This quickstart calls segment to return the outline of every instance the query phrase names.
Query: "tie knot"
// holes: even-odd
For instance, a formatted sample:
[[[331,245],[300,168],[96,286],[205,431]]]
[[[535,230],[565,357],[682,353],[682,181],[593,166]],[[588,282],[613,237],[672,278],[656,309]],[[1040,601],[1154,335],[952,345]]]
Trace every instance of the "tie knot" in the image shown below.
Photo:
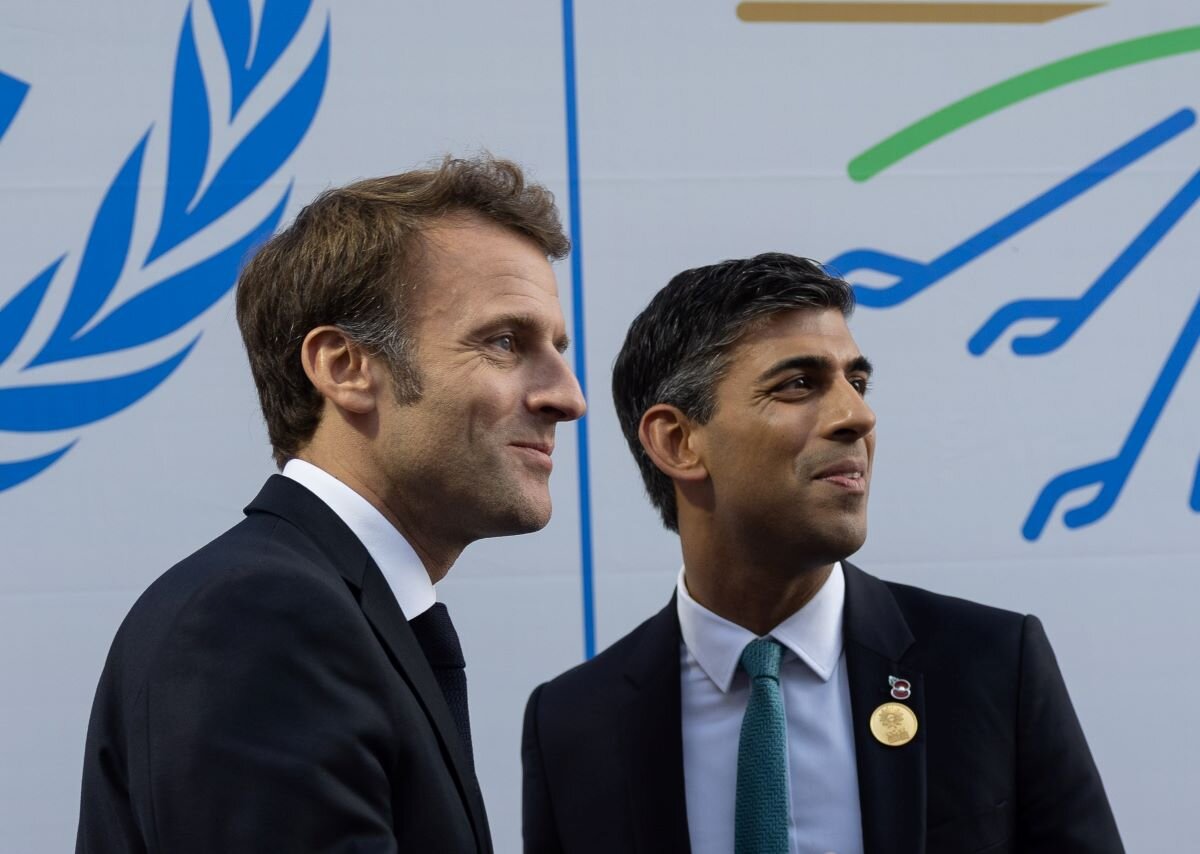
[[[431,666],[435,668],[463,668],[465,664],[458,636],[445,605],[441,603],[437,603],[410,621],[410,625]]]
[[[764,676],[778,681],[780,663],[782,654],[782,648],[778,642],[769,637],[755,639],[748,644],[743,651],[740,660],[742,669],[746,671],[752,680]]]

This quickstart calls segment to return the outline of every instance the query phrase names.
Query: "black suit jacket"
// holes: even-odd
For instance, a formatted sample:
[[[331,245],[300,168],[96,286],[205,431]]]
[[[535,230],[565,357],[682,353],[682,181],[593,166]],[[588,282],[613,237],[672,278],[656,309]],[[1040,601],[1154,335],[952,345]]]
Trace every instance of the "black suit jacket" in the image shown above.
[[[491,852],[488,826],[478,786],[438,684],[385,579],[359,540],[322,501],[294,481],[275,475],[247,509],[244,521],[161,576],[137,601],[118,632],[99,683],[86,741],[77,852],[156,852],[210,854],[285,852]]]
[[[1053,654],[1039,620],[879,580],[844,562],[846,585],[844,629],[866,854],[1006,854],[1099,854],[1123,851],[1107,800]],[[600,655],[533,691],[526,712],[523,744],[525,849],[527,854],[689,851],[683,772],[680,689],[681,639],[674,600],[663,610]],[[869,732],[869,716],[878,705],[890,701],[889,674],[911,681],[912,693],[906,702],[920,721],[916,739],[900,748],[881,745]]]

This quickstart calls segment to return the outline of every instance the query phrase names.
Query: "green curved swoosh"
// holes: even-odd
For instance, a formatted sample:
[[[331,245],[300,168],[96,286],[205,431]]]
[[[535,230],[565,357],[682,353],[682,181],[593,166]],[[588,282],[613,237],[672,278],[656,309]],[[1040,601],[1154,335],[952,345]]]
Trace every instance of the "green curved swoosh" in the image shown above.
[[[933,113],[906,127],[855,157],[848,165],[848,174],[854,181],[865,181],[923,147],[983,117],[1026,99],[1058,87],[1123,67],[1179,54],[1200,50],[1200,25],[1158,33],[1108,45],[1044,65],[980,90]]]

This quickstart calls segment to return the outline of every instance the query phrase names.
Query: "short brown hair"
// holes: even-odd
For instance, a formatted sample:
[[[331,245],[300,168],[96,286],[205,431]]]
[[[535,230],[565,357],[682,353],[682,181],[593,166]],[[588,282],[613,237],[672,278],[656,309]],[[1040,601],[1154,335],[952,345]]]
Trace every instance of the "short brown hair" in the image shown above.
[[[531,238],[552,260],[563,258],[570,250],[551,192],[527,180],[518,164],[484,154],[470,159],[444,158],[438,167],[367,180],[325,192],[303,209],[291,225],[268,241],[242,270],[237,287],[236,312],[277,464],[281,466],[311,439],[319,422],[323,400],[305,375],[299,349],[309,330],[328,323],[342,328],[351,339],[386,358],[393,374],[396,396],[402,402],[414,402],[421,394],[420,373],[412,358],[413,344],[406,328],[414,281],[418,277],[422,233],[440,218],[459,213],[472,214]]]

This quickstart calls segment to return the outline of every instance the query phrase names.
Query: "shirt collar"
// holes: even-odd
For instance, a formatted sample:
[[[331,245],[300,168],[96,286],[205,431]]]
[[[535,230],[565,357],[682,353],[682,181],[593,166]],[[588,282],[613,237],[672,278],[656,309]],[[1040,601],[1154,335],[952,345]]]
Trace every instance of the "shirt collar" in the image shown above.
[[[829,577],[810,601],[768,633],[785,648],[784,662],[791,655],[800,660],[822,680],[827,682],[834,673],[843,648],[843,609],[845,597],[845,580],[840,562],[834,564]],[[681,569],[677,583],[677,611],[684,643],[703,671],[722,693],[728,693],[744,647],[756,637],[751,631],[719,616],[696,602],[687,591],[685,569]]]
[[[293,457],[284,466],[282,474],[307,488],[325,503],[350,529],[363,545],[380,569],[405,617],[410,620],[429,609],[436,601],[435,589],[423,564],[407,540],[371,503],[344,483],[315,465]]]

